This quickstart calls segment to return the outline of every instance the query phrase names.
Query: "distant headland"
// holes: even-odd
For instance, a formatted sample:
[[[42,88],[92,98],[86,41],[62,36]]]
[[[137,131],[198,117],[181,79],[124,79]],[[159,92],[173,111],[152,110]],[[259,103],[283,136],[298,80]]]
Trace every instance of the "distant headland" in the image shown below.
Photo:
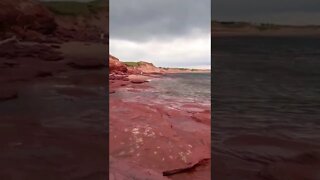
[[[254,35],[261,36],[320,36],[320,25],[284,25],[268,23],[254,23],[246,22],[226,21],[211,21],[212,32],[213,36],[219,37],[220,36],[256,36]]]
[[[131,62],[121,60],[111,55],[109,55],[109,64],[110,72],[115,71],[131,74],[156,74],[177,73],[209,73],[211,69],[201,69],[181,68],[177,68],[161,67],[157,67],[153,64],[149,62],[143,61],[129,61]]]

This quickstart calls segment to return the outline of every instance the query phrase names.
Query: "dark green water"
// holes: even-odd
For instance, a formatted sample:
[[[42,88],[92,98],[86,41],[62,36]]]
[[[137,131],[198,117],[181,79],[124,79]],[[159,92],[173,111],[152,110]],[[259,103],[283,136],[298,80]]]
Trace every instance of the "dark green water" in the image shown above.
[[[281,137],[289,137],[313,141],[315,138],[319,143],[320,133],[320,38],[312,37],[230,37],[218,38],[212,39],[212,51],[213,53],[215,78],[213,80],[213,86],[214,90],[213,95],[214,117],[213,130],[215,134],[213,139],[220,140],[232,135],[238,135],[244,132],[252,133],[261,135],[266,134]]]
[[[151,86],[155,87],[159,92],[160,96],[171,98],[170,97],[182,99],[186,101],[206,103],[206,104],[210,104],[211,90],[210,91],[211,80],[210,73],[183,73],[179,74],[169,74],[164,77],[157,80],[150,81]]]

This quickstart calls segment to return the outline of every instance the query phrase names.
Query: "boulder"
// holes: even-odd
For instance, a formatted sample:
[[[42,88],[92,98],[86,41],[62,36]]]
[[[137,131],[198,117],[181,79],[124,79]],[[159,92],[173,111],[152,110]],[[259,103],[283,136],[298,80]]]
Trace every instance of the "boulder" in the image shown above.
[[[130,82],[136,84],[141,84],[147,82],[146,80],[136,79],[135,80],[131,80]]]
[[[76,69],[100,69],[106,67],[106,66],[105,62],[98,59],[92,59],[89,58],[85,59],[73,59],[72,61],[68,62],[68,65]]]

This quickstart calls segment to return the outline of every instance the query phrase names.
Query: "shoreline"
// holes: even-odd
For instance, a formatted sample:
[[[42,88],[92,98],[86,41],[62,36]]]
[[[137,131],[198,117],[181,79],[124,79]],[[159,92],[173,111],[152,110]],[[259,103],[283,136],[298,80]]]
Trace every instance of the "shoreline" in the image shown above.
[[[126,78],[127,82],[129,82],[139,84],[146,83],[152,80],[153,79],[161,78],[167,75],[174,74],[207,74],[212,72],[210,71],[203,71],[201,72],[173,72],[157,73],[153,73],[135,74],[131,74],[125,75],[127,79]]]
[[[144,97],[144,92],[153,89],[146,81],[158,78],[162,78],[164,74],[151,74],[131,75],[119,79],[109,80],[110,89],[114,89],[110,96],[110,135],[110,157],[115,161],[111,164],[110,177],[118,176],[123,177],[130,174],[131,177],[142,178],[149,177],[147,171],[154,173],[151,179],[206,179],[210,178],[210,170],[211,164],[210,160],[211,143],[210,139],[211,109],[196,103],[187,103],[172,101],[168,101],[164,104],[157,98]],[[133,169],[141,168],[139,170],[133,170],[126,172],[119,169],[120,166],[129,166]],[[176,109],[173,104],[181,103],[181,108]],[[194,171],[191,173],[180,173],[183,171]],[[128,96],[122,96],[123,93],[130,95]],[[197,144],[202,141],[206,144]],[[130,147],[124,146],[131,143]],[[125,110],[126,114],[122,113]]]

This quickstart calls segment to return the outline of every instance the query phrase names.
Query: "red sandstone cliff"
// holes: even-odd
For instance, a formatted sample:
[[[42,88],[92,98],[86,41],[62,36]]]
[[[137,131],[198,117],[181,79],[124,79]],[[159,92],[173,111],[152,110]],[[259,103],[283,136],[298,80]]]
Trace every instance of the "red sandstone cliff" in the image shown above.
[[[67,15],[55,14],[55,18],[57,25],[58,23],[58,28],[56,34],[58,36],[68,40],[68,39],[75,40],[84,41],[88,40],[96,42],[101,42],[108,43],[109,20],[108,5],[108,0],[101,0],[100,3],[99,10],[93,13],[85,15],[81,14],[74,16],[75,15],[69,16]]]
[[[141,62],[137,62],[137,66],[128,66],[117,58],[111,55],[109,55],[109,73],[123,73],[132,74],[151,73],[161,73],[165,71],[155,66],[151,63],[140,61]]]
[[[1,10],[0,13],[0,34],[2,31],[2,37],[7,35],[4,32],[16,34],[18,37],[25,38],[44,35],[49,34],[54,32],[57,26],[52,13],[40,3],[36,1],[32,0],[1,0],[0,3]]]
[[[152,63],[146,62],[144,61],[134,62],[133,65],[127,65],[117,58],[111,55],[109,55],[109,63],[110,73],[118,72],[129,74],[145,74],[143,73],[150,74],[155,74],[174,73],[193,73],[210,72],[210,70],[202,69],[196,69],[176,68],[162,68],[154,66]]]
[[[66,41],[70,40],[85,41],[101,42],[107,43],[108,39],[107,37],[108,31],[108,10],[106,0],[101,2],[101,8],[95,13],[90,14],[86,16],[80,14],[71,16],[58,14],[49,9],[47,5],[36,0],[1,0],[0,5],[1,9],[0,14],[0,40],[11,37],[15,35],[19,40],[26,41],[42,42],[46,41],[55,42]]]
[[[120,73],[118,72],[127,73],[128,71],[128,70],[125,64],[124,64],[117,58],[111,55],[109,55],[109,73]]]

